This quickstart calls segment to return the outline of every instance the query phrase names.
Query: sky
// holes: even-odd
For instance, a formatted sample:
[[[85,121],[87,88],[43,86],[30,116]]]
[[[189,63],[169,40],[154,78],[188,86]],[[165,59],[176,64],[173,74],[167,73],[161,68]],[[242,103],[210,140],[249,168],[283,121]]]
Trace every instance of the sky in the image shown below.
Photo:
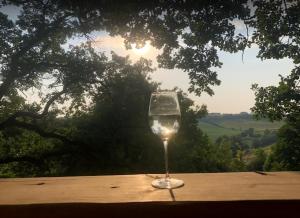
[[[254,106],[255,100],[254,92],[251,89],[251,85],[256,83],[262,86],[277,85],[280,79],[278,74],[288,75],[293,67],[292,61],[288,59],[276,60],[266,60],[262,61],[256,57],[258,52],[258,47],[255,45],[245,50],[243,62],[241,52],[233,54],[224,52],[219,52],[220,61],[223,62],[222,68],[217,68],[218,77],[221,81],[221,85],[212,87],[216,95],[210,96],[204,93],[200,97],[196,96],[192,93],[189,93],[189,97],[194,100],[197,105],[206,104],[210,113],[231,113],[250,112],[250,108]],[[95,32],[91,35],[94,40],[93,47],[99,51],[104,52],[108,55],[113,51],[122,56],[129,55],[132,61],[136,61],[141,57],[147,58],[152,60],[155,67],[156,65],[155,57],[161,52],[148,44],[141,49],[126,50],[122,37],[110,37],[106,32]],[[163,89],[171,89],[177,86],[188,94],[189,80],[187,73],[177,69],[170,70],[157,68],[155,72],[151,74],[152,80],[160,82]],[[68,41],[68,44],[76,45],[87,40],[82,38],[74,38]]]
[[[252,84],[256,83],[262,86],[276,85],[279,81],[279,74],[283,75],[288,75],[293,67],[292,61],[288,59],[276,60],[266,60],[262,61],[256,57],[258,50],[257,45],[245,50],[244,57],[244,61],[242,61],[242,56],[241,52],[233,54],[223,52],[219,52],[220,61],[223,62],[222,68],[217,68],[218,77],[221,81],[221,85],[212,87],[215,93],[212,97],[204,93],[200,97],[196,96],[192,93],[189,93],[189,97],[194,100],[195,103],[199,105],[206,104],[210,113],[216,112],[221,113],[231,113],[250,112],[250,108],[254,106],[255,100],[254,92],[250,89]],[[136,61],[141,57],[153,60],[154,67],[156,65],[156,56],[161,52],[151,46],[150,43],[141,49],[126,50],[122,37],[110,37],[106,32],[93,32],[90,35],[94,41],[93,45],[96,50],[105,52],[109,57],[111,50],[122,56],[129,55],[132,61]],[[170,70],[158,68],[151,76],[153,80],[161,83],[161,88],[166,89],[171,89],[177,86],[188,94],[189,80],[187,73],[177,69]],[[14,21],[17,17],[18,13],[18,8],[9,6],[1,9],[0,11],[4,12],[10,16]],[[73,37],[64,45],[67,49],[69,45],[77,45],[88,40],[82,37]],[[245,33],[245,28],[242,23],[233,21],[236,28],[236,33]]]

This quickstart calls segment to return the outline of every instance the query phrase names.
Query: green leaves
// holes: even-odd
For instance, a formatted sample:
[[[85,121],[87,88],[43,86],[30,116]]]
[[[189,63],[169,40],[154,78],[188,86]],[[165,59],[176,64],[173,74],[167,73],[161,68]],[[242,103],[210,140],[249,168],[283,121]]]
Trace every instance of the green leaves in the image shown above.
[[[62,46],[70,37],[87,34],[93,31],[105,31],[114,36],[119,35],[124,38],[126,47],[130,49],[132,42],[140,46],[149,40],[152,46],[162,50],[157,59],[160,68],[180,69],[186,72],[191,80],[189,90],[199,96],[204,92],[213,95],[213,86],[220,85],[216,70],[222,66],[218,56],[218,51],[235,52],[242,51],[253,44],[257,44],[260,50],[257,56],[263,59],[275,59],[290,58],[296,64],[300,64],[300,41],[299,37],[300,5],[298,1],[272,1],[248,0],[226,1],[221,0],[211,1],[200,1],[196,0],[184,1],[164,0],[142,1],[138,0],[124,3],[117,0],[107,1],[26,1],[12,0],[0,2],[0,6],[10,4],[19,6],[20,13],[16,21],[9,20],[7,16],[0,12],[0,119],[5,121],[20,110],[28,115],[13,117],[14,121],[23,122],[23,126],[34,125],[55,132],[57,118],[58,114],[80,119],[93,109],[95,113],[91,117],[103,124],[98,125],[90,120],[91,125],[86,128],[92,132],[89,139],[97,146],[97,142],[93,137],[103,141],[102,145],[113,138],[112,150],[106,147],[102,152],[117,150],[115,155],[128,163],[146,158],[151,159],[151,155],[139,153],[143,137],[152,138],[139,130],[130,131],[122,130],[118,136],[113,135],[125,124],[129,125],[145,123],[144,116],[147,106],[146,96],[159,85],[148,81],[148,73],[153,71],[150,61],[143,59],[132,65],[127,57],[121,57],[113,52],[111,59],[93,49],[90,43],[82,44],[66,50]],[[259,117],[267,117],[274,121],[286,118],[295,128],[299,115],[299,75],[300,69],[297,65],[287,78],[282,77],[278,86],[263,87],[253,86],[256,96],[256,103],[252,110]],[[201,148],[208,141],[197,127],[197,119],[206,113],[206,107],[191,109],[193,102],[181,93],[185,132],[182,141],[187,146],[192,146],[195,150],[191,157],[194,162],[209,164],[201,155],[214,153],[213,149],[207,147]],[[30,88],[40,90],[41,103],[28,104],[21,93]],[[132,141],[124,135],[140,135],[139,139]],[[123,139],[128,142],[127,146],[118,147]],[[136,154],[132,160],[127,158],[129,152]],[[236,164],[240,169],[244,167],[236,157]],[[93,124],[101,129],[101,134],[93,129]],[[245,31],[237,28],[241,24],[245,24]],[[228,154],[225,144],[219,148]],[[66,111],[59,108],[67,102]],[[60,131],[64,135],[69,135],[69,131]],[[249,37],[249,27],[253,33]],[[186,136],[191,136],[191,140],[187,140]],[[193,165],[189,159],[185,162]],[[89,131],[81,137],[88,136]],[[29,117],[27,112],[34,115]],[[189,153],[183,148],[182,152]],[[43,122],[39,121],[43,117]],[[98,133],[101,137],[97,138]]]
[[[285,118],[289,120],[300,115],[299,107],[300,109],[300,100],[299,83],[300,67],[295,67],[297,68],[293,69],[291,74],[285,78],[281,76],[281,80],[278,86],[260,87],[256,84],[252,86],[252,90],[254,90],[256,98],[255,99],[255,106],[251,109],[255,114],[257,118],[266,117],[273,121],[276,120],[281,120]]]
[[[299,160],[300,154],[300,88],[299,83],[300,71],[300,67],[296,66],[292,71],[290,75],[286,77],[280,76],[281,80],[277,86],[261,87],[257,87],[259,86],[254,84],[252,88],[255,92],[256,99],[255,106],[251,109],[257,118],[266,117],[272,121],[285,119],[286,123],[279,131],[277,143],[273,147],[265,165],[267,170],[300,170]]]
[[[260,50],[258,56],[263,59],[272,59],[270,58],[281,59],[286,57],[292,59],[296,65],[298,64],[300,55],[299,50],[299,30],[300,16],[299,14],[300,6],[299,2],[295,1],[289,1],[285,5],[282,0],[268,1],[264,1],[254,0],[253,3],[257,8],[255,11],[255,19],[249,21],[250,27],[254,28],[254,34],[252,38],[252,42],[258,44]]]

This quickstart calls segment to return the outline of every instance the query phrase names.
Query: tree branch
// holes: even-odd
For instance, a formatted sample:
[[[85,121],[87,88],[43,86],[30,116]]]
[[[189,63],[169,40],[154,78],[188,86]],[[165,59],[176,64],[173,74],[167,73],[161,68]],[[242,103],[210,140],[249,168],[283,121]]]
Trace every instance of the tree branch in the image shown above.
[[[246,48],[249,41],[249,30],[248,25],[244,22],[246,29],[246,33],[247,37],[246,46],[243,48],[242,53],[242,61],[244,64],[244,53]]]
[[[74,143],[65,137],[61,135],[51,132],[47,132],[35,125],[29,123],[23,122],[17,120],[18,117],[30,117],[34,119],[39,119],[47,115],[50,107],[53,102],[63,94],[67,91],[66,90],[65,87],[63,90],[53,95],[46,104],[42,113],[39,114],[37,113],[25,111],[21,111],[17,112],[5,120],[4,122],[0,123],[0,130],[10,127],[14,127],[13,126],[22,128],[30,130],[35,132],[39,134],[40,136],[48,138],[55,138],[60,140],[65,143],[70,144],[74,144]]]
[[[88,155],[89,159],[93,158],[97,158],[97,157],[93,151],[93,148],[89,145],[82,142],[74,141],[73,141],[62,135],[52,132],[47,132],[45,131],[41,128],[35,125],[28,123],[23,122],[16,120],[12,120],[4,126],[0,126],[0,130],[4,129],[8,127],[17,127],[32,131],[33,131],[43,137],[48,138],[58,139],[66,145],[69,145],[63,149],[51,151],[41,154],[35,157],[36,156],[31,156],[27,155],[23,156],[9,156],[0,158],[0,164],[8,163],[13,162],[18,162],[25,161],[39,164],[41,161],[47,158],[66,154],[72,154],[77,153]]]
[[[43,111],[39,116],[42,117],[48,114],[49,109],[52,103],[57,99],[63,94],[67,92],[65,91],[68,89],[64,88],[63,89],[63,90],[53,95],[46,104]]]
[[[58,28],[59,28],[62,21],[67,18],[71,14],[65,14],[65,15],[59,18],[52,23],[52,27],[47,29],[45,29],[45,25],[40,25],[40,29],[37,30],[35,36],[32,37],[28,40],[23,42],[23,45],[21,45],[16,53],[11,56],[11,60],[9,64],[11,68],[7,74],[8,75],[5,79],[0,86],[0,101],[8,91],[10,87],[18,77],[23,76],[18,74],[18,69],[17,71],[19,57],[20,58],[21,57],[33,47],[44,40],[46,38],[53,32]]]
[[[39,164],[44,160],[47,158],[59,156],[72,153],[74,151],[70,150],[63,149],[61,150],[56,150],[47,152],[40,154],[37,156],[26,155],[18,156],[8,156],[0,158],[0,164],[5,164],[15,162],[29,162]]]
[[[38,158],[31,156],[6,156],[8,157],[4,157],[0,158],[0,164],[5,164],[15,162],[24,162],[22,161],[34,163],[38,163],[42,160],[39,158]]]
[[[57,99],[63,94],[66,93],[66,88],[63,89],[63,90],[54,94],[49,100],[46,104],[41,114],[27,111],[19,111],[10,116],[10,117],[1,123],[0,124],[0,129],[4,127],[5,127],[6,124],[8,124],[14,120],[19,117],[30,117],[34,119],[39,119],[47,115],[49,111],[49,109],[52,103]]]
[[[47,132],[45,131],[41,128],[33,124],[28,123],[19,121],[14,119],[10,119],[4,124],[6,125],[0,124],[0,130],[7,129],[5,128],[12,127],[17,127],[25,129],[36,132],[38,134],[43,137],[48,138],[52,138],[57,139],[61,141],[66,144],[77,144],[64,136],[53,132]]]

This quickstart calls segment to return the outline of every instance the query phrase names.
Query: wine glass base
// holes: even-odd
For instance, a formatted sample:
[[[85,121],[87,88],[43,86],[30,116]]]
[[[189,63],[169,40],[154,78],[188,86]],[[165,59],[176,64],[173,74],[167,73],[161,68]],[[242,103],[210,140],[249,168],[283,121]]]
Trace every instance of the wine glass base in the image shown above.
[[[181,180],[170,178],[164,178],[160,179],[157,179],[152,181],[152,186],[156,188],[165,189],[172,189],[182,187],[184,184],[185,183]]]

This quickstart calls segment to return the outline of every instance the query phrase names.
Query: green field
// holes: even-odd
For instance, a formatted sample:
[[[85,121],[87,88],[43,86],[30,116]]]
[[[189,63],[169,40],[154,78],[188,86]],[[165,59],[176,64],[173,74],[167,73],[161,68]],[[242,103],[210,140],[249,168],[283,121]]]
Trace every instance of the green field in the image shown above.
[[[240,130],[245,130],[250,128],[254,128],[257,131],[261,131],[266,129],[273,130],[279,129],[283,124],[282,122],[273,122],[273,123],[266,120],[258,120],[260,121],[254,120],[249,120],[241,119],[239,120],[226,120],[219,123],[217,124],[219,125],[226,128],[232,128]]]
[[[257,132],[261,132],[267,130],[265,129],[272,130],[276,130],[280,128],[285,122],[271,122],[267,120],[254,120],[251,115],[246,115],[234,114],[232,115],[210,116],[208,116],[200,120],[198,124],[200,128],[205,133],[214,141],[219,137],[225,135],[230,136],[239,134],[243,131],[252,128]]]
[[[241,130],[235,129],[226,128],[218,126],[205,122],[199,121],[198,126],[199,124],[200,129],[205,133],[213,140],[214,140],[221,136],[226,135],[231,136],[233,135],[237,135],[241,133]]]

